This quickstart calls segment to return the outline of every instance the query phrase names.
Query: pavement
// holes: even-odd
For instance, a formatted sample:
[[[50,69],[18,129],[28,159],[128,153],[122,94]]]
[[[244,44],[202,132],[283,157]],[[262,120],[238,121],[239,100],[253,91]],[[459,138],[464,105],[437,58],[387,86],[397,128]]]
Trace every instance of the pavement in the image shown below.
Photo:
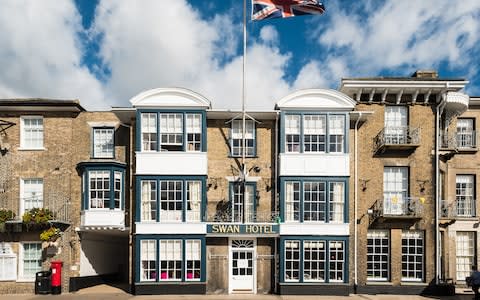
[[[463,294],[458,294],[454,296],[434,297],[429,297],[413,295],[376,295],[352,294],[349,296],[306,296],[290,295],[286,296],[282,295],[259,295],[242,295],[240,294],[232,295],[149,295],[135,296],[127,293],[119,288],[107,285],[100,285],[83,289],[73,293],[65,293],[58,295],[40,295],[24,294],[0,295],[0,300],[44,300],[48,299],[57,300],[123,300],[131,299],[138,300],[194,300],[280,300],[325,300],[329,299],[334,300],[430,300],[437,299],[452,300],[456,299],[465,300],[474,300],[473,294],[467,290],[457,291]]]

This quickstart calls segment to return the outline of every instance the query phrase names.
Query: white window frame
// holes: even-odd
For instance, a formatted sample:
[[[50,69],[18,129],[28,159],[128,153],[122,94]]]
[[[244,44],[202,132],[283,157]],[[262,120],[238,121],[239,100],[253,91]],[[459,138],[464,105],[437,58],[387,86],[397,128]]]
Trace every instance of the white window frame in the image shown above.
[[[254,202],[254,190],[255,188],[253,183],[249,183],[245,184],[245,191],[246,192],[242,193],[242,184],[237,182],[233,182],[231,189],[232,194],[231,197],[232,201],[231,202],[231,212],[232,214],[230,218],[231,222],[253,222],[255,210],[253,202]],[[242,208],[245,204],[245,209]]]
[[[300,266],[301,262],[300,258],[301,246],[301,240],[285,240],[284,243],[284,282],[299,282],[301,277],[300,270]],[[297,275],[297,279],[294,275],[296,271]],[[287,256],[287,253],[290,253],[290,257]],[[296,262],[297,268],[294,267]],[[286,265],[291,264],[291,267]],[[290,276],[286,274],[292,274]]]
[[[140,180],[141,192],[141,222],[155,222],[157,219],[158,206],[157,205],[158,189],[158,185],[156,180]]]
[[[407,203],[408,192],[409,188],[409,171],[408,167],[389,167],[385,166],[384,169],[384,173],[383,177],[384,179],[383,190],[384,198],[383,213],[387,215],[402,215],[406,213],[405,206]]]
[[[325,153],[327,145],[327,119],[326,115],[304,115],[303,120],[304,128],[303,126],[304,149],[304,153]]]
[[[161,282],[166,281],[182,281],[183,253],[182,249],[183,245],[182,240],[178,239],[162,239],[158,241],[159,243],[159,279],[157,279]],[[166,262],[167,268],[162,267],[162,262]],[[170,272],[172,272],[176,276],[171,277]],[[174,261],[173,262],[173,266],[172,268],[170,262]],[[177,272],[181,272],[179,276],[177,276]],[[178,267],[178,262],[181,264]],[[164,277],[166,272],[166,278]]]
[[[300,191],[300,181],[286,181],[285,184],[285,222],[300,222],[300,202],[301,198]]]
[[[335,182],[337,181],[330,181],[329,184],[329,195],[328,199],[329,205],[329,223],[344,223],[345,199],[345,182],[341,181]]]
[[[475,119],[471,118],[458,118],[457,120],[456,133],[457,147],[462,148],[470,148],[476,146],[475,142],[474,127]]]
[[[20,215],[23,215],[27,211],[33,208],[44,208],[44,184],[42,178],[22,178],[20,181]],[[26,205],[26,200],[35,197],[36,197],[37,192],[39,196],[37,200],[35,200],[36,204],[30,205]]]
[[[231,125],[231,156],[237,157],[242,156],[243,150],[243,120],[232,120]],[[250,157],[255,156],[255,121],[249,119],[245,121],[245,156]]]
[[[327,214],[327,183],[324,181],[303,181],[303,222],[326,222]],[[307,210],[307,204],[311,207],[317,206],[319,208],[316,210]],[[307,195],[310,195],[309,200],[307,200]],[[307,185],[310,185],[310,189],[307,189]],[[313,188],[317,185],[317,189]]]
[[[140,281],[156,281],[158,276],[156,273],[158,264],[157,257],[157,240],[141,240],[140,243]],[[154,267],[150,269],[150,264],[154,261]],[[149,274],[145,272],[150,272],[150,276],[144,276]],[[147,266],[144,266],[144,261]],[[153,276],[151,275],[153,271]]]
[[[345,137],[345,115],[328,115],[328,137],[329,153],[344,153]]]
[[[183,222],[184,199],[183,186],[185,181],[181,180],[159,180],[159,190],[160,194],[159,201],[160,222]],[[174,184],[173,189],[170,188],[170,184]],[[170,209],[171,204],[173,204],[174,209]],[[176,209],[178,204],[180,204],[180,209]],[[161,208],[166,204],[166,210]],[[161,185],[166,184],[165,188]],[[173,198],[169,197],[173,194]]]
[[[114,158],[114,133],[115,131],[113,127],[94,127],[93,130],[93,139],[92,137],[93,145],[93,158]]]
[[[345,241],[328,241],[329,260],[328,261],[330,267],[329,270],[329,282],[343,282],[345,277]],[[332,264],[336,266],[335,268],[332,268]]]
[[[185,272],[184,270],[185,277],[185,281],[200,281],[202,273],[201,272],[202,264],[201,253],[202,241],[194,238],[193,240],[185,240]]]
[[[202,115],[198,113],[189,113],[185,115],[186,121],[186,152],[202,152]]]
[[[402,268],[401,266],[402,275],[401,280],[405,282],[423,282],[425,277],[425,240],[423,231],[415,231],[403,230],[402,233]],[[413,258],[413,269],[410,268],[409,258]],[[421,273],[421,278],[417,277],[418,273]],[[403,276],[405,272],[409,276]],[[404,264],[408,268],[404,269]],[[414,276],[410,276],[412,272]]]
[[[20,242],[19,253],[19,260],[18,277],[17,281],[20,282],[34,282],[35,280],[35,273],[42,270],[42,246],[41,242],[29,241],[23,241],[25,242]],[[37,269],[35,269],[35,272],[29,276],[26,275],[24,271],[25,265],[25,245],[27,245],[28,244],[34,244],[40,247],[40,257],[37,261],[41,262],[40,263],[40,267]]]
[[[186,213],[186,222],[201,222],[201,215],[202,193],[202,181],[198,180],[186,180],[186,205],[185,209]]]
[[[367,233],[367,281],[388,281],[390,274],[390,238],[388,230],[369,230]],[[381,276],[376,276],[377,273]],[[386,274],[383,277],[382,274]]]
[[[326,274],[326,258],[327,254],[326,250],[327,246],[325,240],[303,240],[303,282],[325,282]],[[312,276],[313,273],[317,273],[319,277],[315,276]],[[313,259],[314,255],[315,252],[317,259]],[[317,268],[313,267],[315,265],[319,266]],[[310,256],[306,254],[309,252]],[[307,267],[308,264],[311,267]],[[323,277],[321,276],[323,273]],[[306,276],[309,275],[309,277]]]
[[[408,122],[408,110],[407,106],[398,106],[386,105],[385,110],[384,122],[385,128],[384,135],[386,144],[404,144],[407,142]]]
[[[141,122],[140,126],[141,130],[141,151],[146,152],[157,151],[158,143],[158,125],[157,127],[158,122],[157,113],[146,112],[141,114]]]
[[[457,216],[464,217],[473,217],[476,215],[475,198],[475,176],[470,174],[456,174],[456,212]]]
[[[301,141],[300,137],[301,133],[301,120],[300,115],[286,115],[285,118],[285,153],[300,153],[301,149]]]
[[[20,126],[20,150],[44,150],[44,123],[43,116],[21,116],[20,121],[21,119]],[[30,124],[26,124],[33,120],[37,120],[40,123],[33,126]]]
[[[12,250],[11,243],[1,242],[0,245],[0,281],[15,281],[17,278],[17,256]]]
[[[88,170],[88,202],[89,210],[105,210],[110,209],[111,193],[114,192],[111,183],[111,170]],[[99,192],[102,193],[104,197],[96,197],[95,200],[96,205],[93,208],[93,203],[94,201],[91,196],[94,190],[97,196]],[[92,175],[95,174],[95,179],[101,179],[101,181],[96,180],[96,185],[95,189],[92,189]],[[98,185],[101,182],[103,187],[99,188]],[[105,182],[109,183],[108,184],[108,188],[105,187]],[[106,193],[108,193],[109,197],[105,197]],[[98,175],[102,175],[102,177],[97,177]],[[109,205],[105,205],[106,202]]]
[[[160,151],[183,151],[183,141],[184,127],[183,121],[184,115],[181,113],[159,113],[159,133]]]
[[[457,231],[456,234],[456,279],[460,281],[464,281],[467,276],[470,276],[472,269],[472,265],[476,265],[475,260],[476,253],[475,232],[463,231]]]

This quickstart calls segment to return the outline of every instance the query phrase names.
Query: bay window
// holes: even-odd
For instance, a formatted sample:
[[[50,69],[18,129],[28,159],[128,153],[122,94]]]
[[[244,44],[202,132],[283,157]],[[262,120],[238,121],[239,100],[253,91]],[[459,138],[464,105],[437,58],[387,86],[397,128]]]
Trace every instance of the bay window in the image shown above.
[[[140,215],[137,221],[170,222],[201,222],[202,203],[205,179],[198,177],[189,177],[172,179],[167,177],[162,177],[146,176],[139,179],[138,183],[139,187],[139,202]]]
[[[141,126],[139,126],[140,146],[141,151],[178,151],[197,152],[204,151],[204,122],[205,114],[200,112],[141,112],[139,115]]]
[[[342,114],[312,114],[300,113],[296,114],[290,113],[284,114],[284,151],[287,153],[344,153],[346,141],[345,137],[346,129],[346,116]]]

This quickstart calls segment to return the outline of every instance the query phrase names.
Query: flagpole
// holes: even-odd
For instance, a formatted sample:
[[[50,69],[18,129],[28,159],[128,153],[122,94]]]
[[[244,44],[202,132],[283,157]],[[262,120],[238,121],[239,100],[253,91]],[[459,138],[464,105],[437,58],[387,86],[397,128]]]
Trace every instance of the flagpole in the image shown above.
[[[247,39],[246,22],[246,0],[243,0],[243,52],[242,75],[242,91],[241,95],[242,99],[242,143],[242,184],[243,206],[242,204],[243,212],[242,211],[243,218],[243,222],[247,221],[246,220],[245,211],[246,213],[246,175],[247,177],[246,170],[245,160],[246,144],[246,118],[245,105],[246,99],[245,95],[246,81],[246,43]]]

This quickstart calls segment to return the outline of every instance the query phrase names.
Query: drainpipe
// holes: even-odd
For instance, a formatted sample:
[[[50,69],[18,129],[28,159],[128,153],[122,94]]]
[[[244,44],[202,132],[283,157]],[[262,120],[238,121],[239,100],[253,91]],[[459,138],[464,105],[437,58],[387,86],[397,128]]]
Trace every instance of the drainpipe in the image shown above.
[[[439,139],[440,131],[440,117],[446,104],[446,93],[443,93],[441,102],[437,106],[436,112],[435,137],[435,193],[435,238],[436,236],[435,245],[436,267],[436,276],[435,281],[437,286],[439,284],[440,276],[440,257],[439,253],[440,249],[440,238],[439,223],[440,203],[441,199],[438,199],[440,195],[439,176],[439,147],[440,137]]]
[[[275,120],[275,133],[274,144],[275,142],[274,149],[275,154],[274,165],[274,176],[273,180],[274,182],[273,186],[274,204],[275,209],[277,213],[279,212],[278,205],[278,192],[277,194],[278,186],[277,184],[278,178],[278,130],[279,113],[277,110]],[[278,252],[277,245],[279,240],[275,239],[274,246],[274,270],[275,268],[274,277],[274,291],[277,295],[278,291],[278,277],[279,277],[277,265],[278,261],[277,262],[278,256]],[[278,221],[279,216],[275,216],[278,218],[274,221]]]
[[[357,221],[358,199],[358,125],[360,120],[362,116],[362,112],[359,112],[359,116],[355,123],[354,148],[354,167],[355,171],[354,176],[354,237],[355,235],[354,242],[354,293],[357,294],[358,280],[358,226]]]

